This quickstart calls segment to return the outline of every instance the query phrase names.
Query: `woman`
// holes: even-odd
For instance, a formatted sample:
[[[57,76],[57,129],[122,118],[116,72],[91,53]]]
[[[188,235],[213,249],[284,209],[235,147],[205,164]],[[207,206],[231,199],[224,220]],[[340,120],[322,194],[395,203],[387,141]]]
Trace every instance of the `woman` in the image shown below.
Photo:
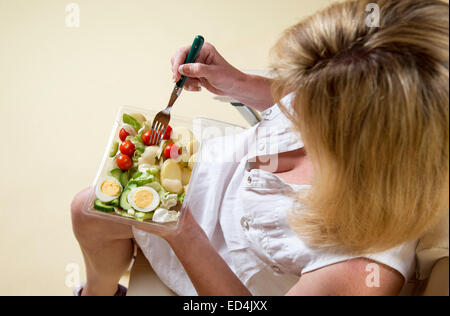
[[[196,64],[181,65],[189,48],[180,49],[172,60],[175,81],[183,74],[188,76],[187,89],[196,91],[203,87],[216,94],[230,96],[264,113],[265,121],[237,138],[236,147],[250,139],[250,146],[232,163],[215,164],[214,169],[199,163],[197,175],[209,180],[196,184],[201,193],[193,199],[182,230],[179,234],[153,235],[128,227],[84,216],[81,210],[86,191],[75,198],[72,208],[74,230],[84,254],[87,268],[87,282],[82,295],[113,295],[117,289],[117,282],[129,263],[134,236],[160,278],[178,294],[221,295],[277,294],[298,295],[396,295],[414,271],[414,252],[417,239],[448,211],[448,4],[432,0],[380,0],[337,3],[288,29],[275,46],[274,80],[244,74],[227,63],[209,43],[205,45]],[[380,9],[380,27],[366,26],[365,9],[369,2],[377,4]],[[223,144],[214,140],[202,147],[212,152]],[[368,279],[369,271],[379,272],[379,280]],[[276,168],[266,162],[277,159]]]

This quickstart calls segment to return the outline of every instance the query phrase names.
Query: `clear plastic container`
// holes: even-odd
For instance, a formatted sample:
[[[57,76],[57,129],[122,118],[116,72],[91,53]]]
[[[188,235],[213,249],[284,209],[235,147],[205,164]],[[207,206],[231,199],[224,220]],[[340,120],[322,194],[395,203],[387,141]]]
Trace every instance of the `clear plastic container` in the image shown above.
[[[97,198],[95,190],[99,182],[106,177],[111,176],[109,173],[112,169],[116,168],[115,159],[110,157],[110,152],[114,142],[121,142],[119,138],[119,132],[123,123],[122,118],[124,114],[139,113],[144,115],[148,121],[152,122],[157,113],[157,111],[126,106],[122,106],[117,113],[109,139],[99,168],[92,185],[93,189],[85,205],[84,209],[87,214],[109,220],[135,226],[143,229],[148,228],[157,231],[176,231],[181,225],[185,216],[185,207],[188,203],[189,197],[189,186],[185,195],[185,199],[183,205],[178,204],[169,210],[176,210],[181,212],[177,222],[158,223],[151,220],[139,221],[133,218],[126,217],[115,213],[107,213],[94,209],[94,202]],[[172,114],[170,124],[172,127],[183,126],[193,130],[193,120],[188,118],[177,116]]]
[[[123,114],[138,113],[143,114],[148,121],[152,122],[158,111],[127,106],[119,107],[113,126],[101,163],[92,185],[93,189],[85,203],[84,210],[87,214],[101,218],[125,224],[131,225],[144,230],[176,232],[181,227],[184,220],[187,206],[191,197],[191,192],[196,191],[192,184],[196,178],[196,167],[199,162],[196,162],[193,169],[187,191],[182,205],[179,203],[174,207],[168,210],[175,210],[180,212],[179,220],[174,222],[160,223],[151,220],[139,221],[133,218],[125,217],[116,213],[107,213],[94,209],[94,201],[97,199],[95,189],[100,181],[102,181],[105,177],[110,176],[109,172],[115,168],[115,159],[110,157],[110,152],[114,142],[120,142],[119,136],[119,132],[123,123],[122,120]],[[239,133],[245,130],[243,127],[215,120],[203,118],[188,118],[171,114],[170,124],[173,128],[182,126],[189,128],[193,133],[195,139],[200,142],[200,151],[203,142],[208,139],[233,134]]]

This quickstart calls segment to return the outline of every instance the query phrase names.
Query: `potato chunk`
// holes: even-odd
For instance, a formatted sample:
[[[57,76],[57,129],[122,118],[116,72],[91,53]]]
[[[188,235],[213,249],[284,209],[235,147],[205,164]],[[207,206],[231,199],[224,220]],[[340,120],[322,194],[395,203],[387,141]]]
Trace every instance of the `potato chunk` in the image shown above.
[[[154,165],[156,164],[156,158],[158,153],[159,147],[157,146],[150,146],[146,148],[144,152],[139,159],[138,162],[139,165],[143,164]]]
[[[182,182],[182,172],[181,168],[177,162],[172,159],[167,159],[163,164],[161,170],[161,183],[164,188],[168,191],[174,193],[181,193],[183,189]]]

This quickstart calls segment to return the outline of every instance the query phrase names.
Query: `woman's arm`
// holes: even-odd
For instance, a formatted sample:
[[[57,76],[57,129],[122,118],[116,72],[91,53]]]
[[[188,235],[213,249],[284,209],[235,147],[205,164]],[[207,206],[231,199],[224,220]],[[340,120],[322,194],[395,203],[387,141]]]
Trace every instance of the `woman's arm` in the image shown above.
[[[391,296],[398,295],[404,283],[404,278],[400,273],[384,265],[365,258],[356,258],[350,260],[330,265],[314,271],[302,275],[298,283],[291,288],[286,295],[291,296]]]
[[[191,280],[199,296],[247,296],[251,294],[216,251],[212,246],[206,235],[189,212],[187,212],[182,232],[176,235],[164,236],[177,256]]]
[[[404,283],[404,279],[400,273],[384,265],[365,258],[358,258],[330,265],[303,275],[299,280],[285,295],[292,296],[365,296],[398,295]],[[159,235],[166,239],[182,264],[199,296],[247,296],[251,294],[245,286],[233,272],[212,246],[209,240],[190,212],[187,212],[181,232],[177,234]]]

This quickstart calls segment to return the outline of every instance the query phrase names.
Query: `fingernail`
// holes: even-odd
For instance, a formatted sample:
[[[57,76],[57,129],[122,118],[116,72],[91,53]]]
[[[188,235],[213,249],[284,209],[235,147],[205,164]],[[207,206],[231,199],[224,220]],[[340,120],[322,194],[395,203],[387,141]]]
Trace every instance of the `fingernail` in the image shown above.
[[[183,73],[183,69],[184,65],[180,65],[178,69],[178,70],[182,75]]]

